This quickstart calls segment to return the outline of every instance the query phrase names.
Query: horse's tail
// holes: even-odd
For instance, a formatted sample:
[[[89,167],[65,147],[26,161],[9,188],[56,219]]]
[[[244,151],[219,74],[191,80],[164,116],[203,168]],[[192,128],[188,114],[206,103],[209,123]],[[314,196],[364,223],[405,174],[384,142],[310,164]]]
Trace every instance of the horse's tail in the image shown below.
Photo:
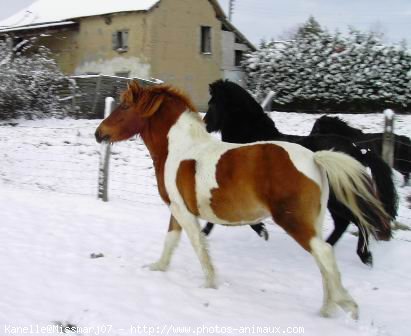
[[[370,168],[372,176],[376,186],[378,195],[387,214],[390,216],[391,220],[394,220],[397,215],[399,201],[398,196],[393,179],[393,174],[392,170],[388,164],[379,156],[372,151],[368,151],[362,155],[361,163]]]
[[[377,197],[374,188],[373,181],[367,173],[366,168],[359,162],[348,155],[342,153],[330,151],[319,151],[314,153],[314,161],[326,171],[330,185],[334,192],[337,199],[353,212],[352,213],[358,218],[359,224],[359,228],[372,234],[376,239],[383,240],[389,240],[391,236],[390,216],[386,212],[383,206]]]

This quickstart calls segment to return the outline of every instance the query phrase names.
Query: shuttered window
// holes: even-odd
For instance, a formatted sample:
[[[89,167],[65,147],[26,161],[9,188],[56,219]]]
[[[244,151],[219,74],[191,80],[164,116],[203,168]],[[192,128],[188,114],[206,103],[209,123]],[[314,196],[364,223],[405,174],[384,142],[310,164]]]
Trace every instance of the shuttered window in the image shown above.
[[[128,30],[119,30],[121,31],[117,31],[112,34],[112,44],[113,50],[119,51],[120,52],[124,52],[128,50]]]

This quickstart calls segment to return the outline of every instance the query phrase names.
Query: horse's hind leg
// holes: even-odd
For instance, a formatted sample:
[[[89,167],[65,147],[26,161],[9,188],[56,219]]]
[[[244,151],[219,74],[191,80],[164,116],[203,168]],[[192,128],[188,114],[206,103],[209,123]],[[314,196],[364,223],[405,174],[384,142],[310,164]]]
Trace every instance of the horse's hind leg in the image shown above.
[[[354,319],[358,319],[358,306],[348,292],[342,285],[340,276],[333,251],[331,246],[318,237],[315,237],[310,240],[311,251],[320,269],[323,280],[324,288],[328,288],[328,294],[330,297],[330,301],[325,301],[320,313],[324,316],[329,316],[337,303],[344,311],[351,313]]]
[[[358,226],[358,233],[357,254],[360,258],[363,263],[367,265],[372,266],[373,264],[373,258],[372,254],[368,248],[368,242],[369,244],[368,236],[369,238],[368,233],[366,230],[362,230],[359,225],[355,224]]]
[[[320,270],[322,278],[324,293],[323,305],[320,312],[324,316],[331,316],[337,305],[346,311],[350,312],[354,318],[358,318],[358,306],[342,285],[338,269],[332,247],[321,238],[322,225],[324,217],[327,192],[323,196],[321,209],[319,213],[316,213],[312,210],[317,206],[314,204],[310,206],[301,202],[297,207],[291,207],[282,213],[278,213],[273,212],[273,219],[305,249],[313,255]]]
[[[213,228],[215,224],[211,223],[212,222],[207,222],[207,223],[203,229],[202,228],[202,233],[203,231],[204,235],[208,236],[213,229]]]
[[[350,221],[347,219],[343,217],[338,215],[333,209],[330,209],[331,215],[333,219],[334,223],[334,229],[330,236],[327,239],[327,243],[334,245],[341,237],[346,230],[348,226]]]
[[[181,236],[181,227],[175,218],[171,215],[168,232],[165,240],[162,254],[159,260],[153,264],[149,265],[150,270],[157,271],[165,271],[168,267],[170,263],[172,255],[174,251],[177,246]]]

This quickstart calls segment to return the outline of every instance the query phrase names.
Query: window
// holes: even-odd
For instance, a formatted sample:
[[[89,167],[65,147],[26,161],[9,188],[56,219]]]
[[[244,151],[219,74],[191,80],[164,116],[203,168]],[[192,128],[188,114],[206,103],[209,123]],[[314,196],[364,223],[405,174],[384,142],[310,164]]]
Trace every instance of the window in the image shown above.
[[[119,31],[116,31],[112,36],[112,44],[113,50],[115,50],[119,52],[124,52],[128,50],[128,30],[123,30]]]
[[[206,54],[211,54],[211,27],[209,26],[201,26],[201,53]]]
[[[237,66],[241,66],[241,63],[243,59],[243,51],[241,50],[235,50],[235,60],[234,65]]]

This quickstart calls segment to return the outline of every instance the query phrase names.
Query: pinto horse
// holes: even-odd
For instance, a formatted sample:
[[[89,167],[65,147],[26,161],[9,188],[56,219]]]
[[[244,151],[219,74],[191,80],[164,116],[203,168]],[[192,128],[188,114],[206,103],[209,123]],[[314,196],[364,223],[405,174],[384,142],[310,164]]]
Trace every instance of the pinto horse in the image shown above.
[[[297,143],[313,151],[326,150],[331,149],[346,153],[370,168],[377,187],[377,191],[386,211],[394,221],[397,213],[398,198],[392,176],[391,168],[378,156],[371,152],[362,153],[360,149],[353,145],[351,141],[341,136],[333,135],[304,136],[284,134],[278,130],[273,120],[264,112],[262,108],[246,90],[237,84],[227,80],[218,80],[209,85],[211,96],[207,113],[204,118],[207,130],[211,132],[219,131],[223,141],[234,143],[248,143],[258,141],[285,141]],[[337,200],[332,189],[331,190],[328,207],[336,227],[327,240],[332,246],[339,240],[351,221],[359,227],[358,220],[352,211]],[[372,255],[368,247],[368,235],[366,231],[359,230],[357,253],[363,263],[372,265]],[[266,232],[264,224],[260,223],[251,226],[257,233]],[[211,231],[213,224],[208,222],[202,231],[207,235]]]
[[[372,151],[378,155],[382,154],[383,133],[365,133],[361,130],[353,127],[349,125],[338,117],[322,116],[314,123],[311,134],[335,134],[349,138],[360,148]],[[404,185],[408,185],[411,171],[411,140],[407,136],[401,135],[395,135],[394,140],[394,168],[402,174],[404,179]]]
[[[217,140],[207,132],[203,122],[189,98],[176,88],[166,85],[142,87],[134,80],[122,96],[121,103],[97,128],[95,134],[97,142],[115,142],[125,140],[135,135],[140,135],[152,157],[160,196],[172,213],[161,258],[149,268],[165,272],[180,238],[182,229],[186,232],[203,268],[207,287],[215,287],[215,273],[199,223],[199,218],[231,226],[247,223],[255,223],[270,216],[299,244],[315,258],[322,276],[324,292],[324,299],[321,313],[328,317],[338,306],[352,314],[353,318],[358,318],[358,306],[342,284],[332,248],[322,238],[321,232],[329,193],[329,181],[339,199],[356,214],[361,221],[362,228],[380,237],[390,235],[390,227],[387,215],[372,191],[372,181],[361,164],[345,154],[329,151],[314,153],[299,145],[283,142],[261,142],[245,145],[226,143]],[[382,219],[378,230],[371,224],[358,203],[359,196],[365,202],[374,203],[375,217]]]

